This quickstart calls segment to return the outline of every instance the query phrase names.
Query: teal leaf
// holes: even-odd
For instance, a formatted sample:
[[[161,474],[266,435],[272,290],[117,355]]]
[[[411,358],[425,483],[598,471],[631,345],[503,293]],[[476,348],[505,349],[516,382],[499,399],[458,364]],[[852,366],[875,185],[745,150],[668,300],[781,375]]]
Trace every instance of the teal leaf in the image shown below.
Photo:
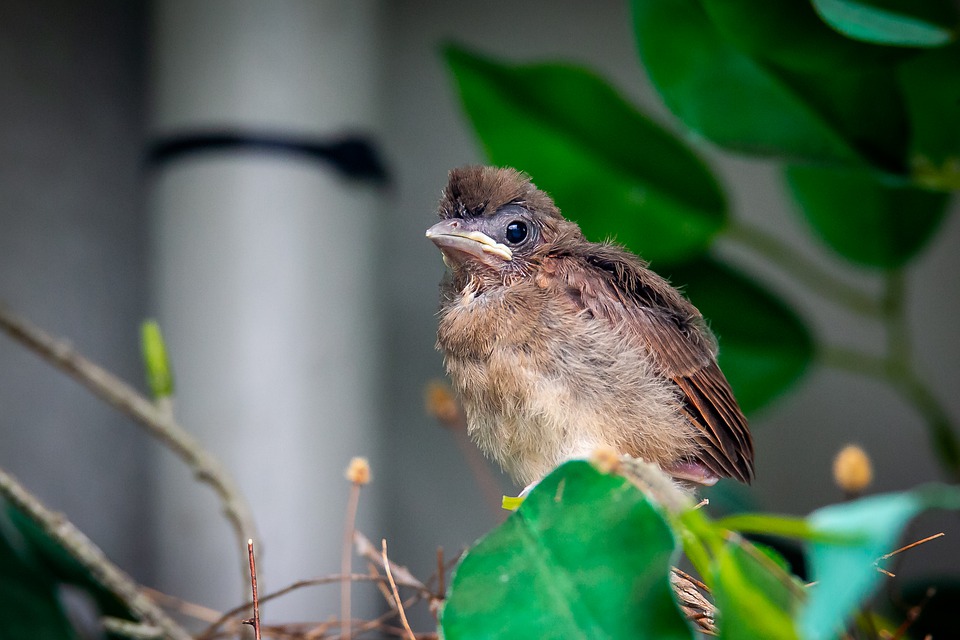
[[[798,638],[793,618],[802,601],[802,588],[790,574],[776,561],[755,546],[737,538],[725,544],[715,560],[715,570],[712,585],[714,595],[719,614],[719,637],[724,640],[750,640],[761,638],[768,640],[794,640]]]
[[[957,6],[949,0],[826,0],[812,0],[813,6],[825,22],[837,31],[852,39],[874,43],[897,46],[930,47],[940,46],[956,38],[958,25]]]
[[[586,462],[578,461],[566,463],[540,482],[514,514],[467,552],[457,568],[441,616],[442,635],[448,640],[476,638],[613,638],[646,637],[662,639],[692,639],[693,635],[673,599],[668,578],[677,543],[662,515],[636,487],[622,477],[601,474]]]
[[[582,68],[558,64],[512,65],[486,58],[456,46],[446,47],[445,58],[454,76],[466,112],[492,164],[516,167],[530,174],[539,187],[550,193],[566,216],[578,222],[588,238],[599,241],[615,231],[617,240],[649,259],[674,263],[703,253],[727,219],[723,192],[705,164],[675,137],[648,119],[599,77]]]
[[[868,267],[887,269],[903,266],[920,252],[935,232],[944,217],[949,199],[948,194],[924,190],[907,184],[891,182],[874,173],[863,170],[796,165],[786,168],[786,179],[798,209],[802,216],[825,244],[849,261]]]
[[[742,409],[747,413],[756,411],[783,393],[800,379],[812,359],[814,350],[811,334],[802,320],[779,298],[733,268],[705,258],[682,266],[667,269],[672,283],[680,287],[701,312],[718,338],[720,347],[719,364],[731,385]]]
[[[910,168],[913,179],[919,184],[931,188],[946,190],[960,190],[960,44],[924,52],[899,66],[899,77],[905,99],[910,122],[911,138],[909,145]]]
[[[816,540],[810,546],[807,553],[812,579],[817,582],[810,590],[809,600],[800,613],[799,622],[803,637],[812,640],[833,638],[857,609],[858,605],[870,595],[884,576],[877,571],[876,562],[885,554],[894,550],[904,527],[919,512],[930,508],[960,509],[960,488],[936,485],[930,485],[909,492],[874,496],[847,503],[829,506],[810,514],[809,522],[820,534],[847,537],[845,541]]]

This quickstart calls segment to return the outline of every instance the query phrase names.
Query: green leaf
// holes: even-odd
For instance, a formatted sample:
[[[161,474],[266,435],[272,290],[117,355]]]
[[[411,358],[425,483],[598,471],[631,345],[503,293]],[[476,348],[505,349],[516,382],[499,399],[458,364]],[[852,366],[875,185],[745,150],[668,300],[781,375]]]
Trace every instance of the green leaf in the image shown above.
[[[725,545],[715,561],[715,569],[712,587],[719,614],[719,638],[729,640],[750,640],[761,638],[768,640],[793,640],[798,638],[793,619],[794,613],[800,606],[803,594],[800,585],[780,565],[750,543],[736,538]]]
[[[56,579],[30,558],[29,552],[25,554],[26,541],[4,511],[0,508],[0,615],[2,619],[3,637],[18,638],[41,638],[45,640],[71,640],[78,637],[59,602]]]
[[[840,68],[865,70],[888,64],[903,57],[907,51],[853,41],[839,34],[822,22],[808,0],[781,0],[777,2],[766,0],[702,0],[702,4],[712,23],[728,42],[752,57],[770,61],[787,68],[833,72]]]
[[[881,575],[874,564],[881,556],[894,550],[903,528],[920,511],[933,508],[960,509],[960,488],[947,486],[931,485],[909,492],[874,496],[847,503],[829,506],[814,512],[809,518],[811,525],[823,534],[848,536],[852,541],[836,543],[816,541],[808,549],[811,577],[817,584],[811,588],[810,598],[800,615],[799,622],[803,637],[811,639],[833,638],[859,606],[873,591]]]
[[[691,639],[693,635],[673,599],[668,577],[677,542],[662,515],[636,487],[622,477],[601,474],[585,461],[568,462],[535,486],[518,511],[466,553],[456,571],[441,616],[443,636],[448,640],[471,638],[623,638],[636,637]]]
[[[850,38],[866,42],[898,46],[933,47],[942,45],[957,37],[957,6],[948,0],[821,0],[812,0],[813,6],[824,21],[834,29]]]
[[[155,399],[172,396],[174,392],[174,381],[165,344],[158,323],[154,320],[146,320],[141,325],[141,346],[148,384]]]
[[[33,588],[45,585],[49,589],[55,589],[57,585],[64,583],[72,584],[89,594],[96,602],[103,614],[120,618],[135,619],[134,614],[115,596],[99,583],[99,579],[35,522],[32,517],[12,504],[0,499],[0,556],[10,553],[10,562],[6,563],[6,558],[0,557],[0,584],[4,581],[7,569],[15,571],[23,570],[32,574],[37,581],[28,584]],[[21,637],[43,637],[26,635]]]
[[[727,218],[723,192],[705,165],[683,143],[644,116],[598,76],[584,69],[558,64],[514,65],[498,62],[452,45],[445,49],[446,60],[456,80],[463,105],[492,164],[513,166],[530,174],[540,187],[550,193],[566,216],[577,221],[587,237],[598,241],[615,231],[617,239],[648,259],[674,263],[703,253]]]
[[[770,292],[730,267],[707,258],[667,270],[674,285],[683,287],[690,300],[698,307],[718,337],[720,347],[719,364],[731,385],[742,409],[749,414],[767,404],[799,380],[813,357],[813,342],[807,326],[787,305]]]
[[[766,68],[725,41],[709,20],[702,8],[692,0],[633,0],[634,24],[640,55],[652,82],[670,110],[695,132],[729,149],[761,155],[783,154],[829,161],[854,162],[860,160],[857,152],[803,104]]]
[[[773,546],[754,540],[751,543],[754,549],[769,560],[783,572],[789,574],[791,568],[789,562],[783,554]]]
[[[902,183],[893,183],[872,172],[855,169],[842,169],[795,164],[786,168],[786,179],[799,211],[819,237],[831,248],[846,259],[864,266],[887,269],[900,267],[916,256],[933,235],[945,215],[949,198],[948,194],[924,190]]]
[[[909,147],[911,173],[915,181],[926,187],[945,190],[960,190],[960,43],[947,47],[926,52],[913,58],[899,67],[899,78],[906,101],[912,135]]]
[[[742,533],[748,533],[783,536],[804,539],[814,537],[817,533],[806,520],[798,517],[758,513],[745,513],[725,517],[717,521],[716,525],[721,528]]]

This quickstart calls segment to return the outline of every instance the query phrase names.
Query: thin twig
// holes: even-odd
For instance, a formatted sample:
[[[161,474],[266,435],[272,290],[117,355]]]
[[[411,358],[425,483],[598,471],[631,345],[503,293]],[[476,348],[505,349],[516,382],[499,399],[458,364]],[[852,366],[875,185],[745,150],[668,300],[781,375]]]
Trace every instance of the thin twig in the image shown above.
[[[904,637],[909,629],[932,599],[937,590],[931,587],[926,592],[923,600],[919,603],[909,609],[902,624],[898,627],[891,639],[892,640],[898,640]],[[925,636],[926,640],[931,636]]]
[[[103,616],[101,619],[104,631],[111,635],[121,636],[133,640],[160,640],[163,636],[163,630],[156,626],[152,625],[147,625],[120,618],[108,616]]]
[[[253,617],[251,621],[244,621],[253,624],[255,640],[261,640],[260,616],[259,609],[259,602],[257,586],[257,578],[254,548],[254,542],[251,538],[247,543],[249,562],[253,609]]]
[[[215,457],[208,453],[194,437],[175,421],[171,413],[150,401],[125,382],[83,356],[65,341],[56,338],[0,306],[0,329],[82,384],[107,403],[129,416],[176,454],[189,466],[198,480],[207,484],[218,494],[226,517],[232,526],[237,537],[238,545],[242,548],[248,538],[259,540],[250,507],[228,472]],[[242,557],[242,576],[246,583],[246,558]]]
[[[341,567],[341,575],[349,576],[341,584],[341,622],[347,626],[343,629],[342,635],[345,640],[350,640],[352,636],[351,625],[351,589],[352,583],[349,578],[352,566],[352,543],[361,486],[359,483],[352,483],[349,493],[342,548]]]
[[[424,595],[428,597],[435,595],[423,582],[418,579],[405,567],[390,561],[390,568],[397,583],[403,586],[411,587],[419,591]],[[381,553],[377,552],[370,541],[359,531],[355,531],[354,536],[355,547],[358,554],[373,562],[382,569],[386,569]]]
[[[402,601],[401,601],[396,583],[393,578],[391,570],[391,564],[388,558],[387,551],[387,546],[386,539],[382,538],[382,556],[387,578],[390,584],[403,627],[408,635],[409,640],[417,640],[407,620]]]
[[[940,532],[927,537],[904,546],[898,549],[879,557],[878,562],[889,558],[938,538],[945,536],[945,532]]]
[[[384,578],[383,582],[378,580],[375,584],[382,597],[383,597],[388,606],[393,607],[394,603],[393,602],[392,594],[386,581],[384,576],[379,573],[378,565],[368,561],[368,570],[370,575],[380,578]]]
[[[300,589],[315,586],[338,583],[348,578],[354,582],[386,583],[386,578],[382,576],[375,576],[354,573],[347,576],[337,574],[311,579],[297,581],[279,590],[259,598],[260,603],[264,604]],[[208,640],[213,637],[222,626],[247,610],[253,605],[252,601],[247,601],[235,607],[224,613],[213,623],[196,636],[196,640]],[[411,582],[397,580],[398,585],[416,590],[420,593],[429,597],[431,593],[418,579]]]
[[[670,576],[670,583],[678,603],[685,616],[698,627],[701,632],[708,635],[717,635],[717,628],[715,623],[716,613],[716,608],[706,597],[703,593],[709,593],[708,587],[681,570],[673,567]]]
[[[210,623],[220,618],[220,611],[188,601],[182,599],[162,592],[150,587],[142,586],[141,590],[153,600],[162,606],[169,610],[173,610],[183,615],[202,622]]]
[[[107,558],[102,551],[63,515],[50,510],[24,488],[10,475],[0,469],[0,494],[16,508],[30,518],[86,569],[96,582],[123,602],[128,609],[147,625],[159,628],[165,637],[174,640],[190,640],[191,636],[144,593],[136,582]]]

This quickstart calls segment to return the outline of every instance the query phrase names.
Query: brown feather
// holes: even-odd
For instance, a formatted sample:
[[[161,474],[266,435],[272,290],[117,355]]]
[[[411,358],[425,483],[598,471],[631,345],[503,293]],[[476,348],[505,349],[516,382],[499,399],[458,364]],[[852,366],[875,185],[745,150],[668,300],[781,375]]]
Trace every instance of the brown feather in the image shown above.
[[[553,268],[564,273],[575,302],[595,316],[608,319],[615,330],[628,331],[641,341],[664,375],[675,383],[682,394],[687,416],[697,428],[701,451],[696,460],[721,477],[731,477],[749,483],[753,476],[753,445],[746,419],[736,402],[728,382],[716,363],[716,342],[696,308],[665,280],[647,268],[644,262],[615,245],[580,242],[564,247],[554,247],[552,254],[564,264]]]

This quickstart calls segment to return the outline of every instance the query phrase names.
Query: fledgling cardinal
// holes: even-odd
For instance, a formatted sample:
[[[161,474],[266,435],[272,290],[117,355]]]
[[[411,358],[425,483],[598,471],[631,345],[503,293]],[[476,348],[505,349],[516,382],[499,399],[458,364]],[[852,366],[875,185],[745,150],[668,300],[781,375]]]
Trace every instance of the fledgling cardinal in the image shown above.
[[[439,207],[440,220],[425,235],[439,247],[451,272],[442,283],[437,346],[445,355],[445,365],[464,406],[470,436],[517,481],[530,486],[567,459],[586,457],[602,445],[656,464],[679,481],[709,485],[726,476],[748,483],[753,477],[753,446],[747,423],[716,360],[717,344],[698,310],[643,261],[616,244],[587,242],[576,224],[563,218],[550,197],[531,183],[527,176],[513,169],[471,166],[451,170]]]

